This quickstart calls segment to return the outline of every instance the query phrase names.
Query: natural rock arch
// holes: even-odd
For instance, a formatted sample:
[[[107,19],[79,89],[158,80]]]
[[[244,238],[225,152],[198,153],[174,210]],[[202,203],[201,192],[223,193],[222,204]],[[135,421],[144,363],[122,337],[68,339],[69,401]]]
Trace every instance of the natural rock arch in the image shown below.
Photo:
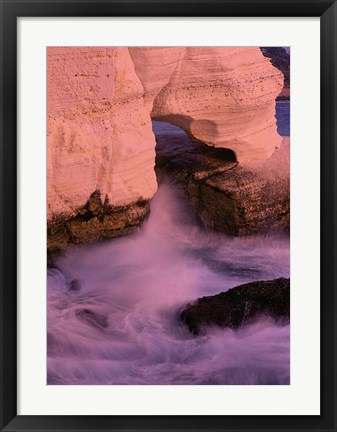
[[[259,48],[250,47],[246,48],[175,47],[171,48],[124,48],[92,47],[62,48],[50,47],[48,51],[48,217],[49,225],[53,226],[55,220],[64,221],[77,216],[84,209],[93,193],[99,191],[101,203],[108,203],[109,209],[133,208],[128,220],[136,213],[136,220],[141,219],[148,211],[139,211],[138,203],[144,203],[152,197],[158,188],[154,171],[155,151],[155,139],[151,125],[151,118],[169,122],[183,128],[191,138],[211,146],[232,149],[241,165],[256,160],[267,160],[281,143],[281,137],[276,133],[275,100],[283,85],[283,76],[262,54]]]
[[[272,66],[269,60],[264,57],[259,49],[254,47],[238,48],[187,47],[185,48],[129,48],[130,55],[135,66],[135,70],[145,90],[145,104],[150,111],[152,118],[174,124],[184,129],[191,138],[216,147],[229,148],[234,151],[240,164],[269,158],[275,149],[280,146],[281,138],[277,133],[275,114],[275,100],[283,86],[283,77],[281,72]],[[169,65],[165,68],[157,66],[162,64]]]

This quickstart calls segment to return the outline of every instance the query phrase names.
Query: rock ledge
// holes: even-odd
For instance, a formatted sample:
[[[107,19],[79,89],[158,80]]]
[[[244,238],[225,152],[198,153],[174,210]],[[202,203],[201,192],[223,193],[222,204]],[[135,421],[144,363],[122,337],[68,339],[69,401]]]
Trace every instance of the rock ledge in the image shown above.
[[[237,328],[243,325],[250,323],[262,315],[267,315],[274,318],[283,324],[289,323],[290,315],[290,279],[283,278],[279,278],[274,280],[253,282],[238,286],[216,295],[200,298],[193,304],[188,306],[181,312],[180,317],[182,321],[186,324],[191,333],[198,334],[207,326],[213,325],[225,328]]]

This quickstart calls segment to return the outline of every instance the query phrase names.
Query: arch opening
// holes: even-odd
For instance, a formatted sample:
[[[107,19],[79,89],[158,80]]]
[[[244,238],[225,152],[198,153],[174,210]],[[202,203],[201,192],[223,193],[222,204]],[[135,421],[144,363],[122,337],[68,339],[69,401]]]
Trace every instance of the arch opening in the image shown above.
[[[163,177],[169,175],[176,179],[181,180],[185,179],[191,175],[201,179],[226,170],[238,163],[234,151],[230,149],[210,146],[200,141],[191,140],[187,133],[180,127],[164,121],[152,120],[152,127],[156,140],[156,149],[155,170],[158,184]]]

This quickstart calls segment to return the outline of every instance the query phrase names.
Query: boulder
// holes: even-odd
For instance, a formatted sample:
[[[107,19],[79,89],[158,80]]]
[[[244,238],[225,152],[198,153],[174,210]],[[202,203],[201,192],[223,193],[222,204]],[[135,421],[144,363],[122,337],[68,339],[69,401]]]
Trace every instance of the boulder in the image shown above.
[[[264,316],[270,316],[283,324],[289,323],[290,315],[290,279],[283,278],[279,278],[274,280],[253,282],[238,286],[216,295],[199,298],[195,303],[186,307],[181,311],[180,316],[181,320],[186,324],[190,332],[198,334],[208,326],[218,326],[224,328],[236,328],[251,323],[259,317]]]

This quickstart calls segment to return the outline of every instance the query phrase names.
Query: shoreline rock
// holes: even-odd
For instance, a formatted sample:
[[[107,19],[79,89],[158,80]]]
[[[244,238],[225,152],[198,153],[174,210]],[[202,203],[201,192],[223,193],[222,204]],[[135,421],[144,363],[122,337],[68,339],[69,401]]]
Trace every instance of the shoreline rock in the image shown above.
[[[58,255],[60,251],[70,244],[77,244],[108,239],[131,233],[138,229],[146,219],[151,211],[148,200],[139,200],[126,206],[110,206],[107,201],[102,203],[99,191],[95,191],[84,206],[77,211],[72,217],[65,217],[59,216],[48,223],[47,238],[47,252],[48,264],[51,264],[54,257]]]
[[[241,164],[270,157],[276,147],[280,146],[281,138],[276,132],[275,100],[283,88],[284,77],[278,68],[273,67],[270,60],[264,56],[258,47],[224,47],[138,48],[128,48],[135,66],[135,70],[145,89],[145,105],[150,108],[152,119],[171,123],[182,128],[195,141],[199,141],[214,147],[228,148],[235,152],[236,158]]]
[[[281,148],[276,150],[271,158],[265,161],[253,162],[244,166],[237,163],[234,154],[228,149],[211,148],[200,143],[193,143],[185,136],[164,136],[157,137],[157,150],[156,167],[158,176],[165,175],[179,182],[183,187],[185,194],[195,211],[199,219],[206,228],[224,232],[230,235],[243,236],[279,230],[289,231],[290,225],[290,188],[289,155],[290,149],[289,138],[284,138]]]
[[[223,328],[230,328],[235,329],[241,326],[251,323],[261,316],[269,316],[275,319],[282,324],[287,324],[290,320],[290,279],[283,278],[279,278],[274,280],[252,282],[238,286],[216,295],[199,298],[194,304],[188,306],[181,311],[180,318],[187,326],[190,332],[196,335],[200,334],[203,330],[209,326],[217,326]]]
[[[156,140],[152,130],[151,119],[165,120],[182,127],[194,141],[205,143],[222,151],[229,150],[241,164],[268,159],[283,140],[277,133],[275,114],[275,99],[283,87],[283,76],[260,51],[259,47],[171,47],[49,47],[47,51],[48,84],[47,89],[48,117],[47,138],[48,250],[53,253],[71,243],[109,238],[130,232],[144,220],[149,210],[148,204],[141,206],[136,203],[149,201],[156,193],[157,183],[154,169]],[[99,191],[101,201],[107,200],[110,206],[95,216],[88,213],[87,203],[91,200],[93,191]]]

